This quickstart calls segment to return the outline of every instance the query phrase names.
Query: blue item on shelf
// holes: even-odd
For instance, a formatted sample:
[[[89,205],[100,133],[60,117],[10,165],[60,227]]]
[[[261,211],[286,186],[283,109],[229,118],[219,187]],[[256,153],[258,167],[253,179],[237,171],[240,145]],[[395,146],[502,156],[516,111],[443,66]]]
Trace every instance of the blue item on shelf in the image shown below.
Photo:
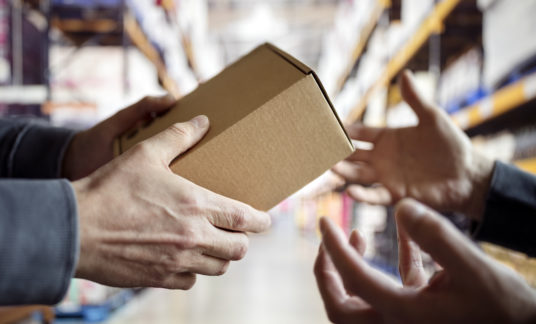
[[[57,6],[73,6],[90,8],[99,7],[118,7],[122,5],[123,0],[52,0],[51,4]]]
[[[61,323],[63,319],[67,320],[75,318],[83,319],[86,322],[100,322],[106,320],[114,310],[126,304],[134,295],[134,291],[130,289],[124,289],[109,297],[106,301],[101,304],[95,305],[81,305],[77,308],[72,310],[63,310],[60,308],[56,307],[55,311],[57,319],[56,323]]]

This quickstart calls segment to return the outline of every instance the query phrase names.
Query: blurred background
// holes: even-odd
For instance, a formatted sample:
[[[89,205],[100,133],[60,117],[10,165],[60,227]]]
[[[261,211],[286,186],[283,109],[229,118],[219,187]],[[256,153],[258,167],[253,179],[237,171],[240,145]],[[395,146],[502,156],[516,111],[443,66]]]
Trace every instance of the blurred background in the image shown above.
[[[145,96],[169,93],[180,98],[255,47],[268,40],[316,70],[343,122],[359,121],[372,126],[402,127],[417,124],[416,116],[402,100],[395,79],[404,68],[414,69],[419,87],[429,99],[439,103],[482,151],[494,158],[513,163],[531,172],[536,172],[536,39],[536,1],[527,0],[154,0],[0,0],[0,115],[34,119],[54,125],[82,129],[92,125]],[[366,256],[370,263],[398,279],[396,235],[392,209],[355,203],[344,192],[344,185],[328,172],[272,210],[273,228],[266,234],[252,236],[249,253],[243,261],[232,264],[225,276],[216,278],[199,277],[196,286],[190,291],[116,289],[81,280],[73,280],[65,300],[55,308],[27,307],[0,311],[0,323],[85,323],[328,323],[312,272],[319,241],[317,221],[320,216],[330,216],[347,231],[357,226],[368,241]],[[536,262],[523,255],[485,243],[484,251],[522,273],[532,285],[536,284]],[[460,215],[445,215],[463,230],[468,226]]]

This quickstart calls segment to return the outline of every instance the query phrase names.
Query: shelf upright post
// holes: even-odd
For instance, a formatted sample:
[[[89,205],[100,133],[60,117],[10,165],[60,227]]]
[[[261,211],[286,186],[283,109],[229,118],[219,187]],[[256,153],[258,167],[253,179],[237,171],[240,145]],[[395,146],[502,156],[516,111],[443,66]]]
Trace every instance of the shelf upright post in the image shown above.
[[[125,29],[125,18],[127,14],[127,8],[125,0],[121,0],[120,9],[121,28],[122,48],[123,54],[122,67],[123,89],[123,94],[126,95],[130,92],[129,76],[129,72],[128,49],[128,36]]]
[[[23,35],[22,16],[22,5],[21,0],[12,0],[11,13],[12,18],[11,25],[11,45],[12,55],[12,85],[22,85],[23,81],[23,48],[22,39]]]
[[[49,52],[50,54],[50,33],[51,11],[50,0],[43,0],[39,2],[40,10],[44,15],[46,19],[46,24],[45,35],[44,40],[41,46],[41,51],[42,65],[44,68],[43,82],[47,92],[46,98],[49,102],[52,100],[50,83],[51,73]]]

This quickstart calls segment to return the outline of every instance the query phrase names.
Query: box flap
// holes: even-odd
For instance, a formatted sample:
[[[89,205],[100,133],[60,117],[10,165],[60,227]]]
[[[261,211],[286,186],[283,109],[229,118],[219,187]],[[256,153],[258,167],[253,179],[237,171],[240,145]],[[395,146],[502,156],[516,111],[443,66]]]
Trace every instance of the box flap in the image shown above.
[[[345,129],[343,124],[338,115],[327,93],[320,80],[314,71],[306,65],[295,58],[291,55],[269,43],[266,43],[262,46],[266,46],[289,62],[301,71],[306,74],[312,74],[314,77],[325,98],[333,112],[337,120],[343,129],[346,136],[349,142],[352,143],[352,142]]]
[[[304,74],[301,70],[297,69],[295,65],[276,52],[270,46],[266,45],[257,48],[244,57],[228,67],[224,71],[205,83],[200,85],[196,90],[182,98],[172,110],[155,120],[149,128],[133,130],[121,137],[121,142],[119,146],[122,152],[126,151],[134,144],[157,134],[175,122],[186,121],[200,114],[205,114],[210,119],[211,127],[207,135],[193,150],[197,149],[246,116],[284,90],[299,80],[303,78]]]
[[[312,72],[312,69],[292,56],[286,52],[278,48],[270,43],[266,43],[262,46],[265,46],[276,53],[293,65],[305,74],[308,74]]]

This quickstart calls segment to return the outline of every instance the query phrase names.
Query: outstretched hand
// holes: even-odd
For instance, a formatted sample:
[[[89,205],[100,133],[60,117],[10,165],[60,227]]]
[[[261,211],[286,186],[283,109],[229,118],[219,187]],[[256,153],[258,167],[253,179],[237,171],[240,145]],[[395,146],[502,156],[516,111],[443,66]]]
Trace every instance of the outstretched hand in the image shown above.
[[[435,212],[411,199],[405,199],[397,205],[396,216],[399,244],[399,266],[403,287],[381,272],[369,266],[362,257],[365,248],[363,240],[357,231],[353,232],[348,243],[342,231],[327,219],[322,219],[320,224],[323,235],[323,240],[315,266],[315,276],[330,320],[336,323],[533,323],[536,319],[536,294],[519,275],[485,255],[450,223]],[[427,281],[422,265],[420,247],[444,268]]]
[[[372,204],[391,205],[403,198],[410,197],[419,200],[437,210],[444,211],[461,212],[474,219],[479,219],[483,212],[483,205],[493,169],[493,162],[475,152],[468,138],[441,109],[423,99],[417,90],[410,72],[406,71],[400,79],[400,87],[403,98],[411,107],[419,119],[419,124],[413,127],[397,128],[373,128],[357,123],[346,128],[350,138],[374,144],[372,150],[358,150],[346,160],[336,165],[332,170],[349,182],[348,193],[355,200]]]

